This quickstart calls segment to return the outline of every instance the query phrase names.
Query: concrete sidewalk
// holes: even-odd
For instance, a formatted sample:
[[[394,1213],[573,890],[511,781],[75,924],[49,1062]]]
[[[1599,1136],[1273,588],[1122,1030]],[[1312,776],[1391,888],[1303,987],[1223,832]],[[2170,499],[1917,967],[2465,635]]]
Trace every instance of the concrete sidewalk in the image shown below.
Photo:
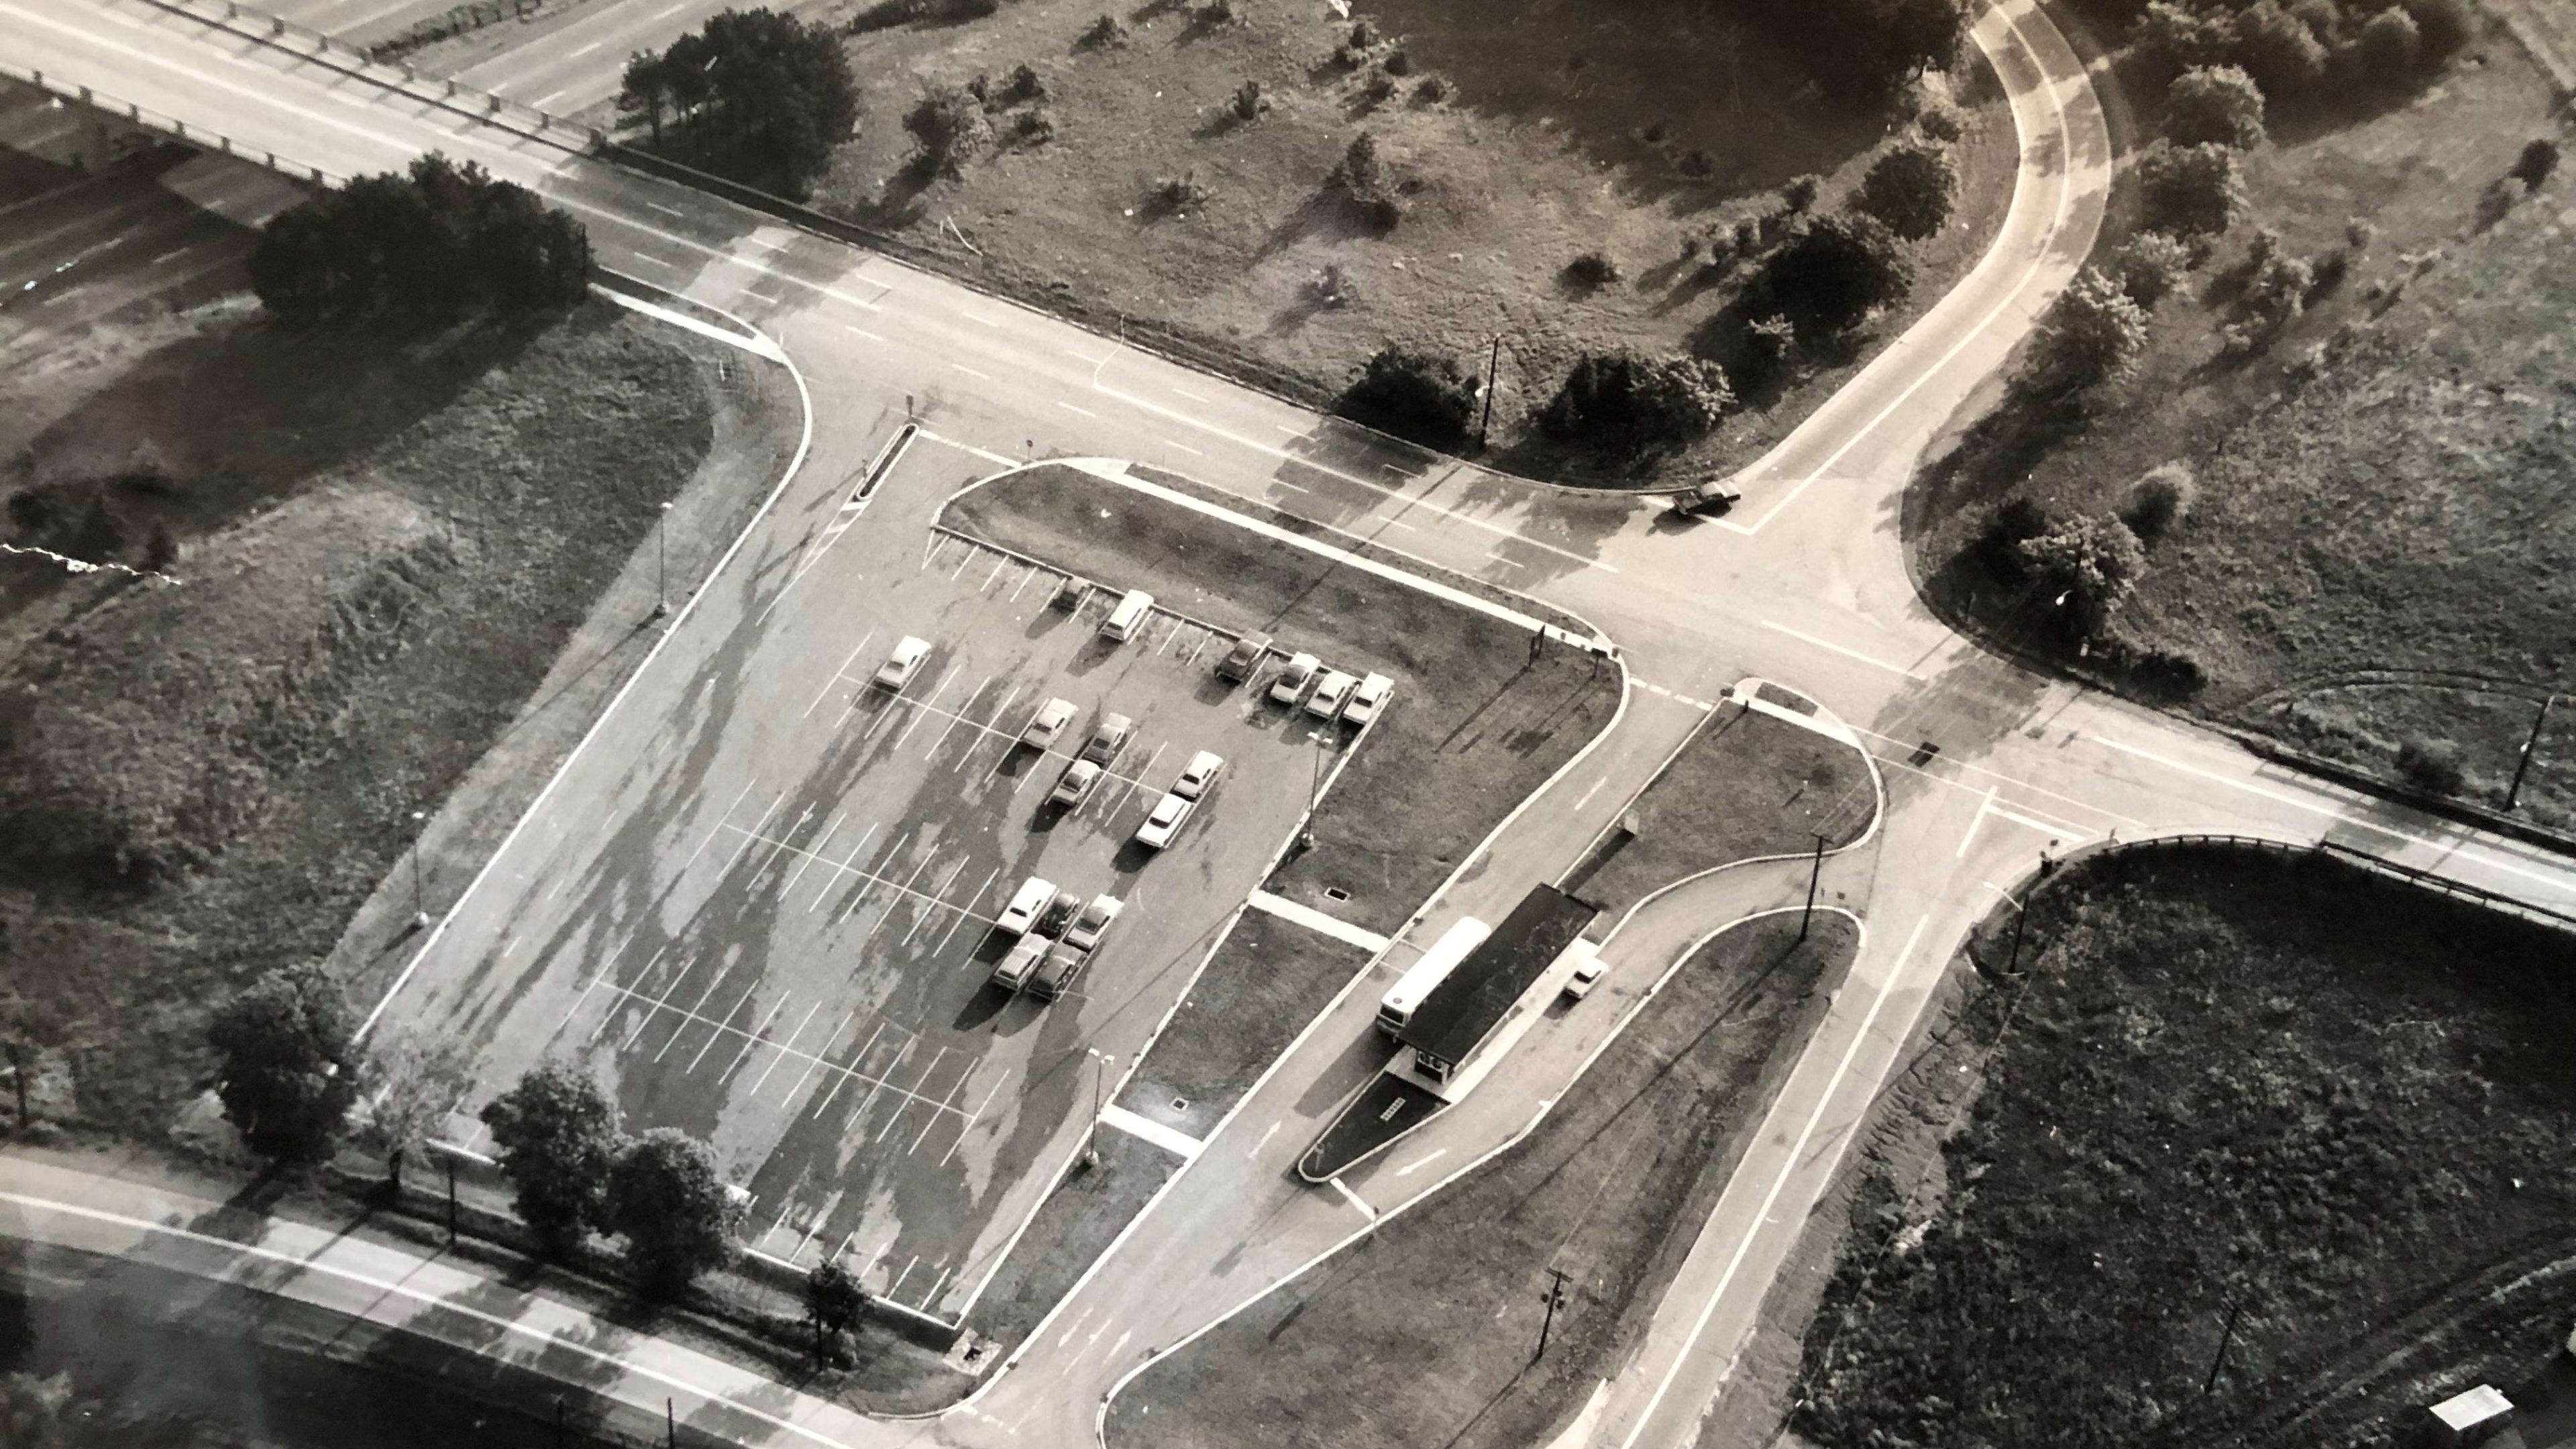
[[[661,1422],[667,1406],[690,1432],[748,1446],[862,1446],[936,1437],[930,1423],[882,1423],[687,1347],[617,1326],[570,1305],[515,1288],[468,1263],[226,1206],[155,1183],[102,1176],[16,1154],[0,1154],[0,1238],[138,1262],[308,1304],[509,1364],[610,1402],[637,1421]]]

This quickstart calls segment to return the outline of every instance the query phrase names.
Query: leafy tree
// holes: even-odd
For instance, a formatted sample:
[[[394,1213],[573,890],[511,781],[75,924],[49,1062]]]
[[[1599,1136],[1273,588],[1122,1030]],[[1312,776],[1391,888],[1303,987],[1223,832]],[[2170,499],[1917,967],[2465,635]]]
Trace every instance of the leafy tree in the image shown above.
[[[903,121],[904,128],[915,138],[916,152],[913,166],[923,176],[959,177],[963,167],[991,145],[992,130],[982,103],[960,86],[928,86]]]
[[[1956,170],[1944,148],[1928,143],[1908,142],[1894,146],[1872,164],[1852,202],[1857,209],[1884,222],[1896,236],[1918,241],[1936,234],[1949,216],[1956,185]]]
[[[2167,233],[2151,231],[2133,236],[2112,258],[2111,271],[2125,294],[2142,308],[2152,311],[2193,267],[2192,249]]]
[[[587,1072],[559,1060],[530,1069],[510,1090],[488,1103],[480,1114],[499,1150],[500,1171],[514,1184],[517,1214],[549,1250],[560,1253],[577,1245],[586,1229],[607,1226],[604,1191],[623,1146],[615,1108]]]
[[[208,1039],[220,1058],[218,1092],[226,1116],[254,1152],[279,1163],[316,1162],[329,1156],[356,1092],[356,1049],[341,992],[318,964],[274,969],[220,1007],[208,1025]]]
[[[371,1104],[365,1115],[364,1137],[390,1160],[422,1152],[449,1112],[457,1108],[470,1084],[470,1054],[461,1042],[411,1035],[382,1050],[371,1064],[368,1086]]]
[[[2226,231],[2247,204],[2237,153],[2227,146],[2203,144],[2183,147],[2163,146],[2152,147],[2139,161],[2137,171],[2145,214],[2150,227],[2183,238],[2218,235]]]
[[[2264,94],[2247,72],[2233,65],[2186,69],[2167,89],[2163,129],[2165,137],[2180,147],[2212,143],[2250,150],[2265,138]]]
[[[2327,50],[2306,25],[2273,0],[2257,0],[2236,15],[2231,59],[2255,80],[2265,96],[2277,102],[2301,98],[2315,91],[2325,74]]]
[[[698,1275],[731,1262],[740,1213],[722,1180],[711,1148],[676,1128],[656,1128],[627,1144],[609,1177],[606,1196],[607,1226],[625,1237],[627,1257],[647,1290],[668,1297],[686,1289]]]
[[[1965,34],[1965,17],[1958,0],[1801,0],[1797,3],[1748,7],[1752,21],[1762,24],[1802,56],[1820,84],[1864,101],[1882,101],[1895,95],[1927,70],[1947,69],[1955,59]]]
[[[817,1263],[808,1273],[805,1286],[806,1312],[816,1334],[818,1356],[823,1356],[825,1343],[839,1341],[856,1330],[867,1311],[868,1298],[857,1279],[836,1256]]]
[[[2397,0],[2400,6],[2416,24],[2421,38],[2425,63],[2432,65],[2444,64],[2472,41],[2477,34],[2477,22],[2467,0]]]
[[[1374,191],[1382,185],[1383,177],[1373,134],[1363,131],[1353,138],[1342,159],[1328,179],[1328,184],[1358,195]]]
[[[2133,590],[2145,567],[2144,548],[2126,523],[2113,516],[2086,516],[2065,521],[2019,544],[2019,554],[2038,598],[2054,610],[2072,637],[2088,641],[2102,638],[2112,616]]]
[[[2173,0],[2152,0],[2137,27],[2138,48],[2176,71],[2225,63],[2233,52],[2236,36],[2232,18],[2222,10],[2203,11]]]
[[[1757,319],[1747,327],[1736,378],[1745,392],[1757,392],[1777,382],[1785,372],[1796,347],[1796,328],[1787,316],[1775,314]]]
[[[1801,214],[1811,209],[1821,189],[1821,178],[1813,174],[1801,174],[1780,187],[1781,207],[1790,214]]]
[[[662,51],[638,53],[629,60],[618,101],[621,116],[650,124],[653,148],[680,161],[775,194],[801,199],[828,166],[833,149],[852,135],[859,116],[858,89],[834,28],[767,9],[725,11]]]
[[[278,215],[266,226],[248,265],[254,289],[269,310],[294,323],[343,321],[388,312],[441,321],[483,309],[535,314],[577,305],[586,294],[592,257],[585,229],[514,183],[497,181],[479,166],[433,154],[416,159],[407,173],[361,177]]]
[[[2420,790],[2439,795],[2458,795],[2465,786],[2466,779],[2459,748],[2453,742],[2410,739],[2402,743],[2396,757],[2396,766],[2400,777]]]
[[[2188,463],[2173,461],[2157,465],[2131,484],[2118,516],[2143,543],[2153,545],[2186,518],[2198,494],[2193,472]]]
[[[1600,447],[1632,449],[1643,446],[1679,443],[1705,434],[1734,402],[1724,373],[1714,365],[1695,358],[1652,359],[1625,352],[1584,354],[1576,363],[1539,419],[1542,428],[1553,437]]]
[[[2384,89],[2393,89],[2408,83],[2424,66],[2424,45],[2419,25],[2405,10],[2392,5],[2372,17],[2361,29],[2350,49],[2353,65],[2362,78]]]
[[[2560,148],[2554,140],[2542,136],[2526,143],[2508,174],[2523,183],[2527,189],[2536,190],[2546,183],[2553,174],[2561,158]]]
[[[1344,417],[1430,447],[1453,447],[1465,438],[1473,422],[1479,397],[1478,380],[1451,357],[1396,345],[1383,348],[1372,357],[1336,403],[1336,411]]]
[[[2147,314],[2116,282],[2097,269],[2087,268],[2061,294],[2046,317],[2033,360],[2035,378],[2045,385],[2073,392],[2127,377],[2146,342]]]
[[[1767,263],[1760,285],[1770,308],[1790,314],[1809,335],[1830,335],[1847,331],[1875,308],[1896,303],[1910,290],[1914,272],[1890,230],[1873,216],[1849,213],[1810,219]]]

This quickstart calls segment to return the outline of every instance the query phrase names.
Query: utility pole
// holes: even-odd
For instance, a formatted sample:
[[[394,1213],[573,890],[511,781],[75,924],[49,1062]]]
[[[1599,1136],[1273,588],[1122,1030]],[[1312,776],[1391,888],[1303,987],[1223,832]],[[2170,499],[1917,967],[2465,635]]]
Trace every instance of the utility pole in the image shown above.
[[[2007,971],[2008,975],[2018,975],[2018,959],[2027,922],[2028,915],[2026,907],[2017,901],[2013,902],[2016,912],[2016,923]]]
[[[424,864],[422,858],[423,843],[421,826],[425,819],[425,812],[413,810],[410,817],[415,827],[415,838],[411,853],[414,865],[415,909],[412,925],[415,930],[425,930],[430,924],[430,918],[425,907],[425,893]]]
[[[1816,846],[1811,865],[1811,877],[1798,940],[1804,941],[1808,936],[1821,870],[1821,860],[1827,837],[1821,833],[1815,833]]]
[[[1533,1355],[1533,1363],[1544,1355],[1556,1310],[1565,1301],[1564,1286],[1565,1273],[1561,1269],[1549,1268],[1552,1283],[1544,1298],[1546,1312],[1542,1324],[1542,1330],[1536,1350]]]
[[[1486,447],[1487,443],[1493,397],[1498,385],[1498,368],[1500,333],[1492,337],[1489,349],[1489,364],[1483,387],[1482,411],[1478,431],[1478,444],[1480,452]]]
[[[676,1424],[674,1400],[666,1395],[666,1449],[676,1449]]]
[[[458,1208],[456,1182],[456,1159],[451,1155],[445,1158],[447,1190],[447,1233],[450,1247],[454,1246],[458,1229]]]
[[[31,1127],[27,1071],[22,1044],[14,1040],[7,1046],[7,1054],[11,1065],[19,1118],[22,1132]]]
[[[2514,775],[2509,787],[2505,808],[2509,812],[2515,809],[2519,793],[2550,710],[2556,696],[2552,694],[2544,696],[2530,732],[2521,749]]]
[[[667,598],[667,540],[668,518],[671,505],[668,500],[660,504],[656,525],[657,555],[657,599],[650,618],[658,620],[670,613]]]
[[[2204,1396],[2213,1391],[2221,1373],[2226,1355],[2241,1314],[2241,1300],[2231,1300],[2228,1318],[2202,1391]]]

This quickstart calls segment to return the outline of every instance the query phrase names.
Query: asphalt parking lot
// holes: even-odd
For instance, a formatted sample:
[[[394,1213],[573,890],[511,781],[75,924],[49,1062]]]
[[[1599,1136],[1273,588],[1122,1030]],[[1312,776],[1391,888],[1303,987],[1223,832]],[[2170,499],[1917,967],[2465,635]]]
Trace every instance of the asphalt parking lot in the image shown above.
[[[957,1315],[1091,1128],[1095,1095],[1113,1087],[1295,828],[1352,734],[1216,680],[1211,669],[1233,636],[1157,611],[1123,644],[1098,631],[1117,595],[1095,586],[1063,608],[1064,574],[949,534],[877,527],[874,517],[835,542],[722,666],[733,680],[696,686],[694,720],[622,770],[692,785],[635,790],[655,819],[620,821],[524,880],[518,913],[545,924],[464,950],[419,1008],[488,1040],[474,1104],[549,1054],[580,1056],[612,1083],[631,1130],[668,1124],[707,1138],[754,1199],[750,1246],[799,1267],[842,1252],[874,1293],[941,1318]],[[1011,939],[993,927],[1017,888],[1034,873],[1084,901],[1106,892],[1125,903],[1071,991],[1052,1003],[988,984]],[[1135,829],[1193,753],[1221,754],[1228,768],[1166,850],[1138,846]],[[1104,711],[1131,717],[1135,733],[1087,799],[1068,811],[1046,798]],[[933,646],[900,692],[873,686],[870,677],[907,635]],[[1019,743],[1041,705],[1059,697],[1078,713],[1049,749]],[[518,933],[554,963],[510,976]],[[481,1124],[460,1113],[451,1128],[468,1147],[482,1145]],[[619,837],[653,842],[629,857]],[[610,943],[607,922],[637,923]]]

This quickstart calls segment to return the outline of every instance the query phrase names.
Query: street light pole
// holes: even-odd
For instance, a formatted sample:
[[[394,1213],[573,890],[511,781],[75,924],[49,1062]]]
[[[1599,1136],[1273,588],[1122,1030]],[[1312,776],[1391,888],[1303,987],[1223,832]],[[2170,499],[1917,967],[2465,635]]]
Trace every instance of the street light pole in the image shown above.
[[[667,600],[667,540],[668,516],[671,506],[669,501],[660,504],[656,525],[657,555],[657,600],[650,617],[657,620],[666,616],[670,610]]]
[[[1482,410],[1478,431],[1478,446],[1480,451],[1486,447],[1487,443],[1493,397],[1498,385],[1498,369],[1500,334],[1493,334],[1489,349],[1489,363],[1483,389]]]
[[[1821,833],[1815,833],[1816,846],[1811,865],[1811,877],[1798,940],[1806,940],[1809,931],[1821,870],[1821,859],[1827,838]]]
[[[1097,1062],[1094,1077],[1094,1110],[1091,1118],[1088,1143],[1085,1155],[1085,1167],[1096,1168],[1100,1160],[1099,1145],[1099,1124],[1103,1105],[1102,1100],[1106,1072],[1114,1062],[1115,1057],[1086,1047],[1086,1054]]]
[[[2521,749],[2515,772],[2510,785],[2504,808],[2509,812],[2516,808],[2519,793],[2556,695],[2545,695],[2530,732]]]

